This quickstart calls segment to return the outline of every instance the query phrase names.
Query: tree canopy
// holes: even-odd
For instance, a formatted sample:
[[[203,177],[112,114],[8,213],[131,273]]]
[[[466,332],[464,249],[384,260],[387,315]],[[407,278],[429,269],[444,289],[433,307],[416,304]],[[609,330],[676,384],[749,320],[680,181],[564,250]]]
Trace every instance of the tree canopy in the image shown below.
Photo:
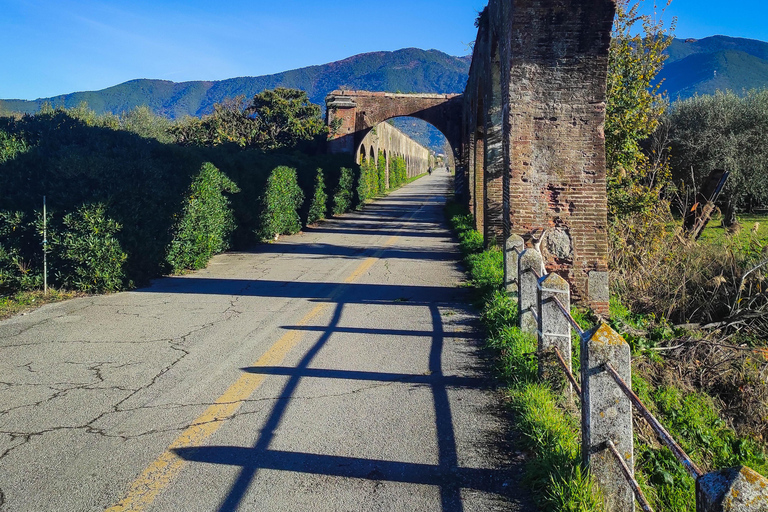
[[[171,129],[177,141],[184,144],[192,144],[209,146],[227,143],[233,143],[243,147],[255,147],[268,150],[292,147],[302,142],[309,141],[324,133],[326,128],[321,116],[321,110],[319,106],[310,102],[306,92],[297,89],[277,88],[259,93],[247,104],[242,96],[215,105],[213,113],[200,119],[188,118]]]

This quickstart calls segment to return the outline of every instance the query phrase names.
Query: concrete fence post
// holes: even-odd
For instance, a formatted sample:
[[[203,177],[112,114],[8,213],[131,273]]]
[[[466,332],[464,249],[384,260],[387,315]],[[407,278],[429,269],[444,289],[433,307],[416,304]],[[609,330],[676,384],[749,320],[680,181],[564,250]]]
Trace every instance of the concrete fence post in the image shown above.
[[[518,261],[519,297],[518,301],[519,311],[519,321],[521,330],[528,333],[536,334],[538,327],[537,313],[538,307],[538,276],[543,276],[543,260],[541,254],[534,249],[526,249],[520,255]]]
[[[566,363],[567,367],[571,370],[571,329],[570,324],[559,307],[555,302],[555,298],[563,305],[566,311],[570,311],[570,288],[568,282],[558,274],[552,273],[541,278],[538,282],[540,297],[538,304],[539,331],[538,344],[539,377],[549,379],[553,375],[562,375],[562,371],[553,352],[554,347],[559,350]]]
[[[606,324],[602,324],[586,335],[581,347],[582,404],[582,456],[584,465],[589,468],[605,498],[606,512],[624,512],[634,510],[634,494],[613,454],[607,447],[607,441],[611,440],[623,458],[630,471],[634,471],[632,408],[630,401],[605,369],[608,362],[626,383],[631,383],[631,355],[629,346],[619,334]]]
[[[768,479],[749,468],[744,466],[732,468],[708,473],[698,478],[696,484],[696,512],[768,512]]]
[[[523,238],[518,235],[511,234],[507,239],[505,243],[504,258],[504,283],[506,292],[513,297],[517,297],[519,288],[518,270],[518,262],[520,253],[522,253],[525,247]]]

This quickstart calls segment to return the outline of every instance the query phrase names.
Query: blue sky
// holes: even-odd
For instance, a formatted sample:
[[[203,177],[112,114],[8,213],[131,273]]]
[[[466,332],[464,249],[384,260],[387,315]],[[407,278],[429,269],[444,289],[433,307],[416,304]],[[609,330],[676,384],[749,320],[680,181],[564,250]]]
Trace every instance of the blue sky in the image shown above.
[[[475,35],[473,20],[488,0],[396,0],[350,3],[298,0],[122,0],[0,0],[0,98],[32,99],[85,90],[97,90],[135,78],[156,78],[176,81],[220,79],[268,74],[342,59],[359,53],[413,47],[440,50],[453,55],[465,55]],[[764,0],[735,0],[729,3],[712,0],[673,0],[664,19],[678,16],[677,36],[700,38],[717,34],[768,41],[768,3]]]

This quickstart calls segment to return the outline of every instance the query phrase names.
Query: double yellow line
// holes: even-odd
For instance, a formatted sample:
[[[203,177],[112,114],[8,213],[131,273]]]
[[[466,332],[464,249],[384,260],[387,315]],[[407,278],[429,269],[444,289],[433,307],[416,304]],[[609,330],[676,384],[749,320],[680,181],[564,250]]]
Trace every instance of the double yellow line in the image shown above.
[[[148,507],[164,489],[169,486],[187,462],[176,454],[173,450],[200,446],[222,426],[226,420],[233,416],[266,378],[266,374],[243,373],[225,392],[181,433],[156,460],[151,463],[131,485],[127,493],[118,503],[107,509],[107,512],[140,511]],[[276,342],[255,362],[250,366],[275,366],[281,363],[290,351],[301,341],[304,331],[290,330]],[[381,256],[386,247],[393,245],[398,237],[392,235],[372,256],[365,259],[343,282],[347,284],[356,280],[371,268]],[[305,326],[329,307],[333,298],[342,291],[341,285],[330,294],[329,302],[318,304],[298,322],[297,326]]]

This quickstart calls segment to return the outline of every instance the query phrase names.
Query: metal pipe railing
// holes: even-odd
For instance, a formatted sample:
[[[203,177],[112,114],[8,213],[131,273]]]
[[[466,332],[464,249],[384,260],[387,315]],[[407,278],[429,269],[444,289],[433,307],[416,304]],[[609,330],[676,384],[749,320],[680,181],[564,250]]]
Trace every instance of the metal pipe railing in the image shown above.
[[[608,440],[606,444],[610,452],[612,453],[619,464],[623,474],[631,486],[636,499],[641,508],[646,512],[654,512],[639,486],[630,469],[612,441]]]
[[[695,479],[703,475],[703,473],[678,444],[674,440],[670,434],[644,405],[637,396],[612,367],[609,363],[605,363],[605,368],[620,388],[629,399],[633,405],[649,423],[661,440],[672,452],[675,456],[683,465],[691,476]]]
[[[551,299],[557,306],[574,329],[578,333],[580,337],[584,337],[584,331],[578,324],[575,320],[570,313],[560,301],[557,297],[552,297]]]
[[[554,347],[554,351],[560,364],[565,373],[568,379],[576,390],[579,397],[581,397],[582,393],[581,388],[576,380],[574,375],[568,367],[561,353],[557,347]]]

